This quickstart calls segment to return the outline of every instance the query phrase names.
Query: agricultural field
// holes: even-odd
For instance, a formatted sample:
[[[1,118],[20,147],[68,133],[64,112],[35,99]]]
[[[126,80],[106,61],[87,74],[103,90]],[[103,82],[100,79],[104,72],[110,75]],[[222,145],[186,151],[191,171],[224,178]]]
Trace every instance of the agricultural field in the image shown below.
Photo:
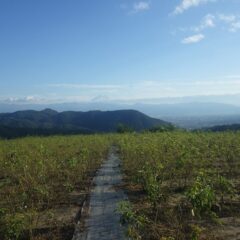
[[[0,239],[6,240],[13,239],[71,239],[74,229],[74,224],[79,217],[79,213],[88,194],[92,178],[105,159],[111,146],[115,145],[122,161],[121,165],[124,178],[124,183],[120,186],[128,196],[128,201],[124,201],[119,204],[118,210],[122,215],[122,222],[127,223],[129,236],[133,239],[172,240],[222,239],[226,240],[238,239],[240,235],[240,133],[225,132],[221,133],[193,132],[176,131],[171,132],[151,133],[132,133],[78,136],[29,137],[12,140],[0,140]]]
[[[240,133],[233,133],[229,132],[221,133],[205,133],[169,132],[152,134],[150,133],[140,135],[136,134],[124,135],[117,139],[123,164],[123,169],[125,176],[125,188],[131,202],[124,202],[119,206],[119,210],[123,215],[122,220],[129,223],[128,232],[133,239],[145,239],[182,240],[189,239],[193,240],[202,239],[240,239]]]
[[[80,209],[85,198],[93,175],[106,157],[110,143],[109,136],[93,135],[90,136],[46,137],[30,137],[13,140],[0,140],[0,240],[19,239],[23,238],[26,239],[70,239],[73,234],[75,218]]]

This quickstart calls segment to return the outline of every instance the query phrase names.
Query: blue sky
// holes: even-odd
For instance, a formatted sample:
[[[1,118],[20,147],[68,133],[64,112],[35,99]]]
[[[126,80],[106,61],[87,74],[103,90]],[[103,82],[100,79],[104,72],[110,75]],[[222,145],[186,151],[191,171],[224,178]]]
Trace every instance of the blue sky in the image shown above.
[[[0,100],[14,102],[57,102],[148,99],[153,98],[186,96],[235,94],[240,93],[240,0],[134,0],[27,0],[0,0]]]

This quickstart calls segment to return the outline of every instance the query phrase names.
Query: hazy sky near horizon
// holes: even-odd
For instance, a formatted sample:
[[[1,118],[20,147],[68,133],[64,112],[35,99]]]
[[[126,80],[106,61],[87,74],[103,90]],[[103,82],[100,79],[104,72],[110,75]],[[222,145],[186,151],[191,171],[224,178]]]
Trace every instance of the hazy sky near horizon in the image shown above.
[[[25,102],[89,101],[121,99],[125,100],[200,95],[219,95],[240,93],[240,0],[100,0],[0,0],[0,101]]]

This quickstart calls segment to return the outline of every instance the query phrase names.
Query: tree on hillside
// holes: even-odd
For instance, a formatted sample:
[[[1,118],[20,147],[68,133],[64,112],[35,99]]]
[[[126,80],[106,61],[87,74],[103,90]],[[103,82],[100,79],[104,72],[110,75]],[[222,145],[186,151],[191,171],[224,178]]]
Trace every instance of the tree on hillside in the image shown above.
[[[119,123],[117,126],[117,133],[127,133],[132,132],[135,130],[129,126],[125,124]]]

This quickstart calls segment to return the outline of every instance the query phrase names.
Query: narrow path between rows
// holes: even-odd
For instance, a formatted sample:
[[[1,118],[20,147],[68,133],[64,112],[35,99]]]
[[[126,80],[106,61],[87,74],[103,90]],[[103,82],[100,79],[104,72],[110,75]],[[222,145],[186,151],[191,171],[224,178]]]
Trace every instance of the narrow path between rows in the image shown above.
[[[88,211],[88,216],[85,220],[85,229],[82,233],[79,229],[76,229],[73,240],[109,240],[111,239],[124,240],[128,238],[125,235],[125,228],[121,226],[120,221],[120,215],[116,212],[117,204],[122,201],[127,199],[123,191],[117,187],[122,181],[122,177],[120,169],[120,161],[119,157],[116,152],[118,150],[114,147],[111,147],[107,160],[97,172],[93,180],[93,187],[90,194],[90,201]]]

